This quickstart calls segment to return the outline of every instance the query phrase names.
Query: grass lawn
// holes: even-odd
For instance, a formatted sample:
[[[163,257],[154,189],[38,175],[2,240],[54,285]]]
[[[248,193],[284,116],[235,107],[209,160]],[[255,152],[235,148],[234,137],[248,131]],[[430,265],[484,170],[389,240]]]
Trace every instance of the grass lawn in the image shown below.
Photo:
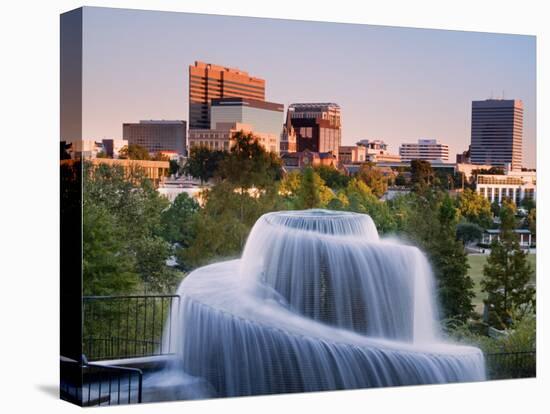
[[[474,290],[476,295],[473,301],[477,312],[482,313],[483,309],[483,299],[485,298],[485,294],[481,290],[480,282],[483,276],[483,267],[486,263],[487,257],[486,255],[468,255],[468,260],[470,267],[468,272],[470,276],[473,280],[475,285]],[[528,262],[532,265],[533,271],[536,267],[536,254],[528,254]],[[535,271],[532,278],[533,282],[537,281],[535,280]]]

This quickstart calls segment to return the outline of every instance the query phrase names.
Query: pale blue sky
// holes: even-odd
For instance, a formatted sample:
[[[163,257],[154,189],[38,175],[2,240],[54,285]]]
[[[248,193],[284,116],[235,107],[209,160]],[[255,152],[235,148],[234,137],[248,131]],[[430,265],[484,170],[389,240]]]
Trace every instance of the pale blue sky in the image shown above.
[[[351,144],[363,138],[384,139],[396,154],[401,142],[413,142],[420,138],[435,138],[450,145],[450,161],[454,161],[456,152],[465,150],[470,142],[471,101],[496,97],[522,99],[524,103],[524,165],[535,167],[535,107],[536,103],[535,36],[401,28],[382,26],[313,22],[99,8],[84,8],[83,137],[87,139],[121,138],[122,123],[148,119],[188,119],[188,66],[198,60],[239,68],[266,80],[266,100],[282,103],[324,101],[337,102],[342,108],[343,144]]]

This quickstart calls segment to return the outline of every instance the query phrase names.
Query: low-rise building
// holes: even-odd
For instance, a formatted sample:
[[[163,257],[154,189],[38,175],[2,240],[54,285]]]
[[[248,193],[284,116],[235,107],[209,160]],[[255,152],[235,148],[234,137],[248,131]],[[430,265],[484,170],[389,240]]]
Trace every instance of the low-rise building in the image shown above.
[[[169,161],[163,161],[139,160],[121,159],[99,158],[95,158],[90,160],[93,166],[97,166],[104,164],[111,166],[121,166],[129,177],[132,171],[132,170],[138,168],[142,169],[147,177],[157,186],[168,176],[169,170]]]
[[[289,170],[296,169],[300,169],[308,167],[327,166],[336,168],[338,162],[336,156],[329,152],[324,152],[322,153],[306,150],[301,152],[288,153],[281,156],[285,169]]]
[[[256,132],[251,125],[234,122],[231,123],[217,123],[214,129],[199,129],[189,130],[189,150],[195,146],[203,146],[213,150],[229,151],[234,144],[234,136],[237,132],[252,133],[259,143],[264,147],[267,152],[279,153],[279,136],[275,134],[263,133]]]
[[[367,152],[366,147],[357,145],[355,146],[339,146],[339,161],[342,165],[349,164],[363,163],[368,160],[366,156]]]
[[[529,229],[517,229],[513,231],[517,234],[520,247],[524,248],[528,248],[533,247],[536,243],[535,238]],[[489,247],[493,241],[500,239],[500,229],[488,229],[483,232],[481,243]]]
[[[478,174],[476,181],[476,191],[492,203],[496,201],[500,204],[504,198],[510,199],[518,205],[525,199],[529,199],[536,200],[536,171],[519,171],[507,169],[503,175],[493,174]]]

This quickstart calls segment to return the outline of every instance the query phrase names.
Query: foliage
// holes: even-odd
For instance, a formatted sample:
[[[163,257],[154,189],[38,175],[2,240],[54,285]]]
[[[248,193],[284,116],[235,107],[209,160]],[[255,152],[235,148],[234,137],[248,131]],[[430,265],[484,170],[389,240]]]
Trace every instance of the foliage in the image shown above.
[[[482,288],[488,295],[488,303],[490,307],[490,322],[501,327],[509,326],[511,322],[511,312],[515,309],[520,309],[535,303],[535,290],[529,282],[533,271],[527,260],[527,254],[520,247],[517,235],[514,231],[517,225],[515,217],[516,209],[514,203],[504,199],[500,214],[501,225],[500,238],[494,240],[491,246],[491,252],[484,267],[484,277],[481,282]]]
[[[442,312],[444,318],[454,317],[458,320],[465,321],[472,316],[474,308],[472,300],[475,295],[473,281],[469,276],[467,258],[463,243],[456,239],[456,225],[458,221],[458,212],[451,198],[445,193],[440,191],[426,190],[425,195],[413,194],[409,196],[409,211],[404,223],[404,232],[426,252],[433,268],[437,284],[437,292]]]
[[[179,173],[181,169],[179,164],[177,160],[171,159],[169,161],[169,174],[171,175],[175,175]]]
[[[303,171],[300,183],[296,193],[296,197],[294,201],[294,208],[301,209],[322,208],[326,207],[334,195],[330,189],[325,184],[323,180],[312,168],[308,167]]]
[[[494,338],[486,335],[473,327],[472,324],[453,321],[448,321],[448,325],[446,329],[448,335],[454,340],[469,345],[480,347],[484,353],[488,354],[497,353],[503,353],[526,352],[536,350],[536,316],[532,309],[525,312],[512,312],[510,325],[504,329],[503,334]]]
[[[498,201],[498,200],[494,199],[496,200],[491,203],[491,211],[494,217],[499,217],[500,215],[501,210],[501,206]]]
[[[465,221],[464,222],[458,223],[456,227],[456,238],[462,241],[465,245],[471,243],[481,241],[483,233],[483,228],[478,225],[478,224]]]
[[[194,237],[191,231],[194,219],[199,210],[199,204],[191,197],[186,193],[181,193],[176,198],[169,208],[162,212],[160,221],[161,229],[160,231],[164,239],[172,243],[176,243],[184,247],[188,247],[191,243]]]
[[[411,160],[411,183],[413,186],[413,188],[416,192],[423,193],[431,186],[435,183],[435,175],[431,165],[428,161],[422,160]]]
[[[529,212],[527,219],[527,225],[533,236],[536,236],[536,208],[532,208]]]
[[[369,186],[363,181],[357,178],[353,178],[349,183],[344,192],[345,198],[339,197],[345,206],[345,201],[347,198],[347,205],[346,210],[362,213],[369,214],[376,225],[379,233],[386,233],[395,230],[395,224],[392,218],[389,206],[377,198],[373,193]]]
[[[83,180],[83,233],[84,295],[111,294],[121,294],[142,291],[164,292],[170,289],[181,275],[165,265],[166,261],[173,253],[170,244],[159,237],[161,213],[167,208],[168,201],[159,195],[141,168],[134,168],[127,172],[121,167],[102,164],[95,166],[90,163],[84,163]]]
[[[264,151],[265,150],[252,133],[246,133],[240,131],[234,134],[233,138],[235,142],[230,151],[219,163],[219,167],[216,173],[221,179],[226,180],[243,191],[253,188],[262,189],[269,187],[273,187],[275,181],[281,179],[281,169],[282,165],[280,159],[273,153]]]
[[[183,168],[184,173],[193,177],[201,180],[201,185],[210,180],[215,174],[221,161],[223,160],[226,154],[225,152],[217,150],[211,150],[205,146],[193,146],[190,151],[190,153],[186,163]]]
[[[150,155],[146,148],[136,144],[131,144],[124,146],[120,149],[119,154],[119,159],[143,160],[150,160]]]
[[[203,194],[205,201],[204,208],[197,214],[192,231],[196,236],[191,244],[178,252],[178,260],[192,267],[201,265],[220,258],[235,257],[241,252],[251,227],[262,214],[283,208],[282,200],[278,193],[279,186],[277,181],[280,177],[280,161],[271,153],[266,152],[253,135],[240,132],[234,135],[235,143],[229,154],[225,155],[215,173],[219,181]]]
[[[320,165],[314,168],[314,170],[320,177],[324,181],[325,185],[334,190],[344,189],[350,181],[350,177],[344,174],[335,168],[331,166]]]
[[[488,200],[480,194],[470,189],[465,189],[458,197],[458,208],[461,215],[467,220],[472,223],[474,223],[484,228],[489,228],[492,223],[492,217],[491,206]]]
[[[371,190],[374,195],[379,198],[387,191],[388,183],[387,179],[383,175],[381,171],[377,167],[370,163],[366,163],[361,166],[360,170],[357,175],[357,178],[363,181]]]
[[[405,176],[401,171],[396,177],[395,180],[395,185],[398,186],[406,186],[407,184],[407,180]]]

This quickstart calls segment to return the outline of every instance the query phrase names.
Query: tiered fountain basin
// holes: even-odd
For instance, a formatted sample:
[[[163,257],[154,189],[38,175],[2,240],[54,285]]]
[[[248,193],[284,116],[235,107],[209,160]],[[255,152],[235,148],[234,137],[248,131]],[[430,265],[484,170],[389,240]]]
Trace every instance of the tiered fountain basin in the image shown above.
[[[260,217],[250,234],[242,259],[213,264],[196,270],[186,277],[179,289],[182,300],[178,310],[178,331],[169,338],[179,360],[164,370],[166,375],[175,377],[184,373],[206,380],[216,396],[233,396],[475,381],[485,380],[484,356],[478,348],[457,345],[443,341],[438,328],[432,274],[424,255],[417,249],[394,241],[380,240],[370,217],[366,215],[318,210],[270,213]]]

